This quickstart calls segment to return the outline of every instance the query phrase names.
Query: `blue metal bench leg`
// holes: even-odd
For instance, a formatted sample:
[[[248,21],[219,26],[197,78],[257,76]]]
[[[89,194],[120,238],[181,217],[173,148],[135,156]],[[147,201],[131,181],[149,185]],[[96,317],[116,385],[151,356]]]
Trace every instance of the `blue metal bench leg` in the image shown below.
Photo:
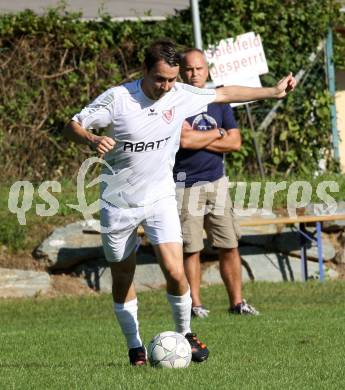
[[[304,223],[300,223],[300,227],[299,228],[300,232],[301,248],[301,268],[302,280],[307,282],[308,278],[307,259],[307,241],[305,236],[306,232],[305,225]]]
[[[316,222],[317,243],[318,253],[319,273],[320,277],[320,281],[323,281],[324,279],[323,259],[323,250],[322,243],[321,226],[321,222]]]

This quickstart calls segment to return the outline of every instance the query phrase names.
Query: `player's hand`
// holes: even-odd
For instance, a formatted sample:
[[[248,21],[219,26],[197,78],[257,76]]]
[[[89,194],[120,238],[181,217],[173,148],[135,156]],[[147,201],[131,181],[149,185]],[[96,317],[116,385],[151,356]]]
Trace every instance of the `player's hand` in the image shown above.
[[[116,144],[115,140],[107,136],[94,136],[91,143],[91,147],[95,150],[96,150],[99,155],[101,155],[101,156],[110,151],[114,148]]]
[[[297,82],[291,72],[290,74],[279,81],[276,86],[276,90],[275,97],[279,99],[285,97],[289,92],[294,90],[297,84]]]

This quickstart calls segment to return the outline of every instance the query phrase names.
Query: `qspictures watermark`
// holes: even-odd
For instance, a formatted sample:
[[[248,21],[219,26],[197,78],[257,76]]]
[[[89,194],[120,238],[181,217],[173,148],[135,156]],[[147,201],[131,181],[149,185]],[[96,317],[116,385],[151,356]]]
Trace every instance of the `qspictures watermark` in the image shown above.
[[[320,181],[315,188],[307,181],[295,181],[290,183],[286,181],[274,182],[229,182],[225,177],[221,186],[216,186],[215,182],[199,182],[188,188],[189,194],[188,212],[193,215],[200,216],[209,212],[203,207],[198,207],[198,200],[202,192],[216,192],[216,201],[214,207],[218,215],[225,214],[226,196],[229,190],[235,195],[231,199],[237,215],[247,217],[254,215],[259,216],[259,212],[273,213],[274,198],[282,191],[286,194],[287,213],[291,217],[296,217],[297,209],[309,206],[314,194],[317,199],[317,209],[313,213],[322,214],[336,214],[338,205],[335,199],[331,194],[339,193],[339,184],[335,181]],[[133,183],[131,169],[116,171],[103,159],[96,157],[92,157],[84,161],[78,172],[76,192],[77,204],[67,204],[66,206],[79,212],[86,221],[102,208],[109,208],[114,207],[125,210],[131,209],[133,205],[127,200],[139,193],[143,200],[146,195],[141,183]],[[20,225],[26,225],[26,215],[34,206],[36,215],[44,217],[54,216],[58,213],[60,205],[54,193],[62,193],[62,185],[57,181],[44,181],[36,189],[30,181],[23,180],[14,182],[10,189],[8,199],[8,210],[16,215]],[[101,188],[100,198],[88,205],[84,190],[99,184]],[[88,171],[95,164],[102,164],[104,168],[100,175],[85,185],[85,181]],[[177,185],[180,193],[185,191],[185,175],[179,173]],[[147,191],[152,191],[157,183],[149,183],[146,187]],[[41,200],[33,206],[35,194]],[[110,226],[102,226],[102,230],[108,230]],[[176,206],[181,210],[181,203]],[[152,208],[148,207],[148,214]],[[116,226],[112,223],[112,229]]]

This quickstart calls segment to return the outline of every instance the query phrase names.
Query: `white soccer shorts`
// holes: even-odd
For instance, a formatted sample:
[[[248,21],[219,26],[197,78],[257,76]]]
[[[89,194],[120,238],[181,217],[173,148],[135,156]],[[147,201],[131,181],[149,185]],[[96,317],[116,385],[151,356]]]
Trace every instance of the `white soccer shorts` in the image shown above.
[[[175,196],[171,196],[166,198],[161,199],[149,206],[125,208],[120,208],[102,202],[101,216],[102,240],[105,256],[108,262],[119,262],[127,258],[136,248],[139,242],[137,234],[137,227],[142,224],[146,236],[153,246],[163,243],[173,242],[182,243],[182,235]]]

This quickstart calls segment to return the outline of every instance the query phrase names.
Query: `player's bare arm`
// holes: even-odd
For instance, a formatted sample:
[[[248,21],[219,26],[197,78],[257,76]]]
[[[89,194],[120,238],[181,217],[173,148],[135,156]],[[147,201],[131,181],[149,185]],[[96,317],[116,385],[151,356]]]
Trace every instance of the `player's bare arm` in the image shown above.
[[[216,98],[215,102],[222,103],[244,102],[252,100],[260,100],[269,98],[278,99],[284,98],[289,92],[294,90],[297,84],[296,80],[291,73],[282,79],[273,87],[256,88],[239,86],[227,86],[216,89]]]
[[[209,144],[206,148],[206,149],[210,151],[222,153],[238,151],[240,150],[242,141],[241,138],[240,130],[236,128],[232,128],[234,129],[227,129],[224,137],[213,142]]]
[[[116,143],[113,139],[107,136],[99,136],[91,133],[81,126],[78,122],[72,120],[64,127],[63,133],[66,137],[73,141],[77,143],[86,144],[96,151],[101,155],[105,154],[113,149]]]
[[[213,142],[223,137],[219,129],[214,129],[206,131],[198,131],[194,130],[187,121],[185,121],[181,131],[181,135],[180,146],[185,149],[202,149],[206,147]]]

